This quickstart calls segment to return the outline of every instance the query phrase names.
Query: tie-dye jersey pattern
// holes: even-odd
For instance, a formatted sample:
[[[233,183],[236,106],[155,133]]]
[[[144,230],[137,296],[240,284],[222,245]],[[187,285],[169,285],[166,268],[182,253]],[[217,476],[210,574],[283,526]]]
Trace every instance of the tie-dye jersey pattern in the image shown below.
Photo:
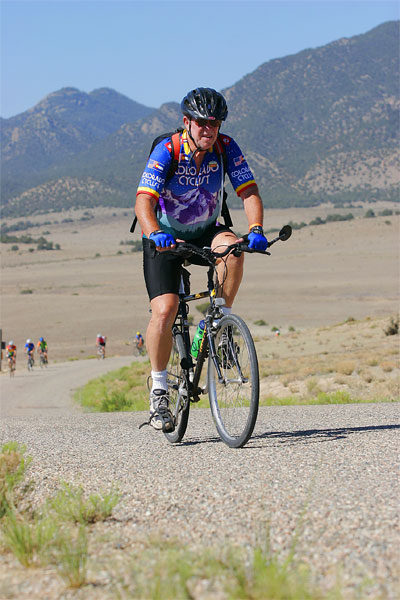
[[[201,236],[205,229],[217,220],[220,212],[222,177],[222,158],[215,148],[208,150],[198,173],[187,140],[187,133],[183,132],[181,139],[178,167],[173,177],[164,185],[171,161],[171,140],[163,140],[154,149],[150,156],[140,182],[137,193],[146,193],[158,199],[157,210],[157,217],[160,228],[178,238],[189,240]],[[225,149],[227,160],[227,174],[235,191],[239,195],[245,189],[255,184],[253,175],[239,147],[231,137],[221,134],[219,138]]]

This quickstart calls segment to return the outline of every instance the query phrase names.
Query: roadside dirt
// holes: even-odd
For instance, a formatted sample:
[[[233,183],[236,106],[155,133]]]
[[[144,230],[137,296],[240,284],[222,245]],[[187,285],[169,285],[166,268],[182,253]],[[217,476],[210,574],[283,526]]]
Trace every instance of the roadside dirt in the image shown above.
[[[145,332],[149,316],[149,306],[142,275],[142,258],[140,252],[133,252],[126,242],[139,241],[139,231],[130,236],[131,211],[103,209],[98,211],[73,211],[69,213],[40,215],[30,219],[43,224],[24,232],[36,237],[42,235],[62,247],[59,251],[29,251],[29,245],[20,244],[17,252],[10,251],[10,245],[1,244],[2,257],[1,268],[3,301],[1,312],[3,339],[14,339],[20,354],[27,338],[37,339],[42,335],[48,340],[50,361],[94,356],[96,334],[100,332],[108,336],[108,355],[131,355],[133,334],[138,330]],[[354,208],[337,209],[327,205],[313,208],[265,211],[266,229],[277,228],[290,221],[310,223],[312,219],[333,214],[354,214],[354,221],[337,222],[295,230],[291,240],[273,246],[271,257],[247,256],[244,277],[234,310],[246,319],[252,330],[256,329],[255,322],[261,319],[284,330],[292,326],[299,330],[338,324],[349,318],[388,317],[398,311],[399,285],[399,215],[366,219],[364,215],[370,204]],[[205,290],[205,269],[192,267],[192,289]],[[233,217],[236,232],[247,230],[243,211],[234,210]],[[374,203],[373,209],[377,215],[387,205]],[[192,312],[195,321],[201,316],[194,306]]]

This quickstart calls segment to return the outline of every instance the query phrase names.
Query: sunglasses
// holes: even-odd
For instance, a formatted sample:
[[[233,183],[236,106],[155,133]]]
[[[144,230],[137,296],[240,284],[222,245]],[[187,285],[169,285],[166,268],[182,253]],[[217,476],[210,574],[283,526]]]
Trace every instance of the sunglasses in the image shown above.
[[[214,128],[218,128],[221,126],[222,122],[221,120],[211,120],[199,118],[200,119],[194,119],[194,120],[199,127],[203,127],[210,126]]]

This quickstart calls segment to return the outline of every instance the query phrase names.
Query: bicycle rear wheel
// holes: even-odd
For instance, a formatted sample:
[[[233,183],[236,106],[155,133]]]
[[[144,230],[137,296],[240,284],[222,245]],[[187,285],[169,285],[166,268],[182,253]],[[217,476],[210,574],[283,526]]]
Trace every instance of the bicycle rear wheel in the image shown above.
[[[164,434],[170,443],[176,443],[181,441],[186,431],[189,415],[190,407],[190,403],[188,395],[188,386],[186,373],[182,367],[182,361],[187,359],[187,354],[182,334],[178,333],[173,334],[173,345],[170,358],[167,367],[167,380],[169,392],[170,405],[170,409],[175,420],[175,429],[172,433],[164,432]]]
[[[257,417],[259,401],[259,379],[258,362],[255,347],[250,331],[244,321],[236,315],[227,315],[221,319],[215,337],[215,348],[222,377],[220,382],[213,359],[209,356],[208,375],[209,399],[213,418],[218,432],[221,438],[228,446],[237,448],[243,446],[249,439],[253,431]]]

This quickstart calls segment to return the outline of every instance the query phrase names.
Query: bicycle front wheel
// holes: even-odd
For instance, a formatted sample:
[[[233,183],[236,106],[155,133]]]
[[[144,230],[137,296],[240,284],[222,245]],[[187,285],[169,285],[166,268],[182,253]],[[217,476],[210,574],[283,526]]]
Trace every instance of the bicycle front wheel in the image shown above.
[[[255,347],[250,331],[244,321],[236,315],[227,315],[221,319],[214,339],[217,361],[221,375],[219,379],[216,366],[210,352],[208,371],[208,386],[211,411],[218,432],[221,438],[228,446],[236,448],[241,447],[247,442],[253,431],[257,417],[259,401],[259,379],[258,362]]]
[[[186,431],[189,417],[190,403],[188,395],[188,385],[186,373],[182,367],[182,361],[186,361],[187,357],[187,353],[182,334],[178,333],[173,334],[173,345],[170,358],[167,367],[167,379],[169,394],[169,406],[175,421],[175,429],[172,433],[164,432],[164,434],[170,443],[177,443],[181,441]]]

